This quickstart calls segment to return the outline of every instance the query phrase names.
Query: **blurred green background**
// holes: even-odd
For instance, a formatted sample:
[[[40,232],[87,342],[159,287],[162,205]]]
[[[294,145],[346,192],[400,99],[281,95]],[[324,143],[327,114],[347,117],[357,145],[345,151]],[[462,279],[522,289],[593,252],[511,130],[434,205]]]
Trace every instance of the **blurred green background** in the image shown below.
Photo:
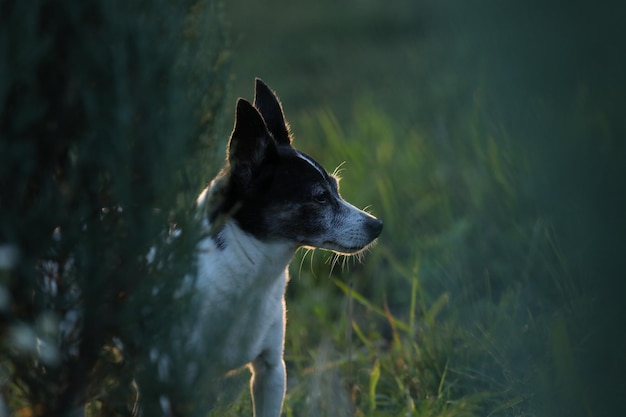
[[[288,293],[289,320],[286,352],[290,378],[285,415],[554,416],[604,416],[626,409],[623,396],[626,344],[623,262],[625,153],[624,137],[626,7],[621,2],[497,1],[320,0],[316,2],[230,0],[224,4],[224,16],[229,26],[232,76],[223,129],[224,146],[232,121],[230,106],[238,96],[252,98],[254,77],[261,77],[280,95],[298,147],[316,158],[331,171],[341,165],[342,195],[385,221],[385,228],[377,246],[360,263],[319,252],[303,253],[292,263],[292,280]],[[222,412],[235,414],[249,406],[244,394],[239,405]]]

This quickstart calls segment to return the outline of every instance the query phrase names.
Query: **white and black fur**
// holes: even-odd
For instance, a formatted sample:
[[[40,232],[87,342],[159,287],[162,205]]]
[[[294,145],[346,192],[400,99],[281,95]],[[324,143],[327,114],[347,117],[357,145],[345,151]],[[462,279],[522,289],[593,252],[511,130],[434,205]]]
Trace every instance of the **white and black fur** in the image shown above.
[[[279,417],[285,391],[285,368],[283,357],[286,312],[284,295],[288,277],[287,266],[298,248],[305,246],[330,250],[342,254],[354,254],[360,252],[374,241],[382,231],[382,221],[344,201],[339,194],[337,179],[331,175],[311,157],[293,148],[290,135],[279,100],[261,80],[256,79],[254,105],[242,98],[237,101],[235,122],[228,146],[226,166],[198,198],[198,209],[203,219],[203,227],[209,235],[198,244],[198,273],[196,284],[202,306],[198,322],[203,340],[213,344],[215,356],[210,361],[225,372],[248,364],[252,370],[251,387],[255,417]]]

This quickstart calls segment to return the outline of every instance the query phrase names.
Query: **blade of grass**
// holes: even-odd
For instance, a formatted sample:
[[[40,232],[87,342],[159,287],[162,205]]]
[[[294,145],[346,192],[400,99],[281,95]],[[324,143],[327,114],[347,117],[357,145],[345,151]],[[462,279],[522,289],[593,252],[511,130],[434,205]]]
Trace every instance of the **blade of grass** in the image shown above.
[[[385,314],[390,325],[392,330],[393,338],[393,345],[400,351],[402,348],[401,340],[398,333],[397,328],[397,321],[396,321],[388,307],[387,303],[384,304],[385,310]]]
[[[518,404],[522,403],[524,401],[523,397],[519,396],[520,397],[515,397],[499,405],[490,412],[486,417],[490,417],[500,412],[511,408]]]
[[[380,363],[378,359],[375,360],[374,365],[370,374],[369,392],[370,406],[370,411],[375,411],[377,406],[376,397],[376,390],[380,376]]]
[[[413,340],[415,329],[415,318],[417,298],[417,294],[419,282],[417,275],[417,270],[413,279],[412,278],[411,298],[410,302],[409,319],[409,330],[410,340]]]
[[[377,314],[382,317],[389,318],[388,314],[384,310],[380,308],[375,306],[363,296],[354,290],[350,288],[344,283],[337,279],[333,278],[332,280],[334,284],[338,286],[344,293],[352,298],[360,304],[364,306]],[[391,318],[393,321],[393,325],[404,331],[408,331],[409,329],[408,325],[402,321],[392,317]]]
[[[449,362],[450,361],[446,361],[440,380],[437,391],[437,397],[440,398],[442,394],[443,390],[443,388],[447,373]]]
[[[360,341],[369,349],[367,350],[373,351],[374,347],[371,342],[367,339],[362,331],[358,325],[355,321],[352,321],[352,327]]]
[[[447,304],[449,300],[449,293],[442,293],[437,299],[426,311],[425,309],[424,318],[424,322],[431,326],[435,325],[435,320],[441,311]]]

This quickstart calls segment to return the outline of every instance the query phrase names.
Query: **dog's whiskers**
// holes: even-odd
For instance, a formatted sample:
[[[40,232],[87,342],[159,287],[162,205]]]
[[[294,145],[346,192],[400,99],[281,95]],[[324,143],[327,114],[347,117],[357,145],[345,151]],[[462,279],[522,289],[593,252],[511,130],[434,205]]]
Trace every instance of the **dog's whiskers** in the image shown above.
[[[316,248],[312,247],[304,247],[305,251],[300,261],[300,263],[298,271],[299,277],[300,277],[302,273],[302,269],[306,258],[310,255],[309,260],[309,264],[310,270],[314,278],[318,278],[315,272],[314,263],[314,257],[316,250]]]
[[[305,260],[307,256],[312,250],[311,248],[306,248],[304,253],[301,258],[298,270],[298,278],[300,278],[302,274],[302,268]]]
[[[314,263],[315,248],[312,248],[311,251],[310,264],[310,268],[314,278],[317,278],[317,275],[315,274]]]
[[[335,168],[331,175],[336,178],[339,179],[341,179],[341,174],[344,170],[344,167],[343,167],[346,163],[346,161],[343,161]]]
[[[335,267],[340,257],[340,255],[335,253],[334,252],[330,258],[329,257],[330,263],[330,268],[328,277],[330,278],[331,277]],[[342,269],[343,271],[343,266]]]

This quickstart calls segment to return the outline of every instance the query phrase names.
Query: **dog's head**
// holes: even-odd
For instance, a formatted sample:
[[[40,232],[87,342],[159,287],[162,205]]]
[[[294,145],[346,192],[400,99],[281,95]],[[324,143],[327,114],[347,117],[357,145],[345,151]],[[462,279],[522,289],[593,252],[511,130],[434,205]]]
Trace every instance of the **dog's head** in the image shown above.
[[[374,241],[382,231],[382,222],[364,211],[358,209],[341,198],[337,180],[312,158],[291,146],[291,136],[278,98],[261,80],[256,79],[254,105],[242,98],[237,102],[234,128],[229,141],[227,156],[227,168],[222,174],[222,181],[226,181],[222,189],[223,200],[218,211],[222,213],[228,212],[242,230],[261,240],[291,242],[295,247],[304,246],[326,249],[345,254],[357,253]],[[213,212],[211,221],[221,213]]]

